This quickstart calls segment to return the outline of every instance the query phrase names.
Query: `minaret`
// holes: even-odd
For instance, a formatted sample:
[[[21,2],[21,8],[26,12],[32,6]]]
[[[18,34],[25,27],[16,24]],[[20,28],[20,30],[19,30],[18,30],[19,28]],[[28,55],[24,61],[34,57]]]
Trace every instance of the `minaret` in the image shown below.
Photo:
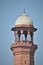
[[[27,14],[25,12],[16,20],[15,25],[11,30],[14,31],[14,38],[15,36],[14,40],[15,39],[13,44],[11,45],[10,49],[12,50],[14,58],[14,65],[34,65],[34,55],[36,48],[37,50],[37,46],[38,45],[34,44],[33,39],[34,32],[38,29],[34,28],[32,20],[28,15],[27,17]]]

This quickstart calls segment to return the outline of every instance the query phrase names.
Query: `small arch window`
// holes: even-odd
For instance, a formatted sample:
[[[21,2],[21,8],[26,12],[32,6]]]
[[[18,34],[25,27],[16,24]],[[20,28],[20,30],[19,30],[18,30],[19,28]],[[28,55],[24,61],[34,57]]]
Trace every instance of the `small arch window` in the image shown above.
[[[25,59],[25,63],[26,65],[26,61]]]

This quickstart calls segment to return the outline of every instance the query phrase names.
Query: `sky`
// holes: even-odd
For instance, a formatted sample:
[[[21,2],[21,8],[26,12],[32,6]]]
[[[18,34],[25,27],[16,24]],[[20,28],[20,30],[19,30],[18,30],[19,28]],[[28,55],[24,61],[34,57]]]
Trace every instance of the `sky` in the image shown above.
[[[28,16],[30,16],[32,19],[34,24],[34,28],[35,26],[38,30],[34,33],[34,44],[38,45],[38,48],[35,53],[34,57],[34,61],[35,65],[43,65],[43,0],[0,0],[0,65],[13,65],[13,54],[11,50],[10,49],[10,45],[14,43],[14,34],[11,30],[11,29],[15,24],[16,19],[21,15],[24,10],[25,7],[25,10]]]

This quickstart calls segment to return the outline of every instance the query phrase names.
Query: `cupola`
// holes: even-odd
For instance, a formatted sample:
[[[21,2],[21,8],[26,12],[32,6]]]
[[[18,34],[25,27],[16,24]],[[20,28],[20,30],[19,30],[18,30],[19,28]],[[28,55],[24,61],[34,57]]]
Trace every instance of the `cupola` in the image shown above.
[[[33,43],[33,37],[34,31],[38,30],[35,28],[34,28],[32,19],[31,19],[24,11],[21,16],[16,19],[15,24],[15,25],[12,29],[13,32],[14,30],[15,38],[15,42],[21,42],[21,41],[25,42],[29,42]]]

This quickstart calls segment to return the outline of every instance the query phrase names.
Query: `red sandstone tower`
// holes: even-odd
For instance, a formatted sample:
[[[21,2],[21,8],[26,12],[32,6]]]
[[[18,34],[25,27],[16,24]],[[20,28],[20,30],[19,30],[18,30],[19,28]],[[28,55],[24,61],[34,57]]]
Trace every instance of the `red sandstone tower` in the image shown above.
[[[12,47],[10,47],[13,53],[14,57],[14,65],[34,65],[34,55],[36,48],[37,50],[37,45],[34,44],[33,39],[34,32],[38,29],[34,28],[33,23],[30,17],[28,16],[27,15],[25,12],[16,20],[15,25],[11,30],[15,32],[14,33],[15,39],[14,37],[15,41],[11,46]]]

